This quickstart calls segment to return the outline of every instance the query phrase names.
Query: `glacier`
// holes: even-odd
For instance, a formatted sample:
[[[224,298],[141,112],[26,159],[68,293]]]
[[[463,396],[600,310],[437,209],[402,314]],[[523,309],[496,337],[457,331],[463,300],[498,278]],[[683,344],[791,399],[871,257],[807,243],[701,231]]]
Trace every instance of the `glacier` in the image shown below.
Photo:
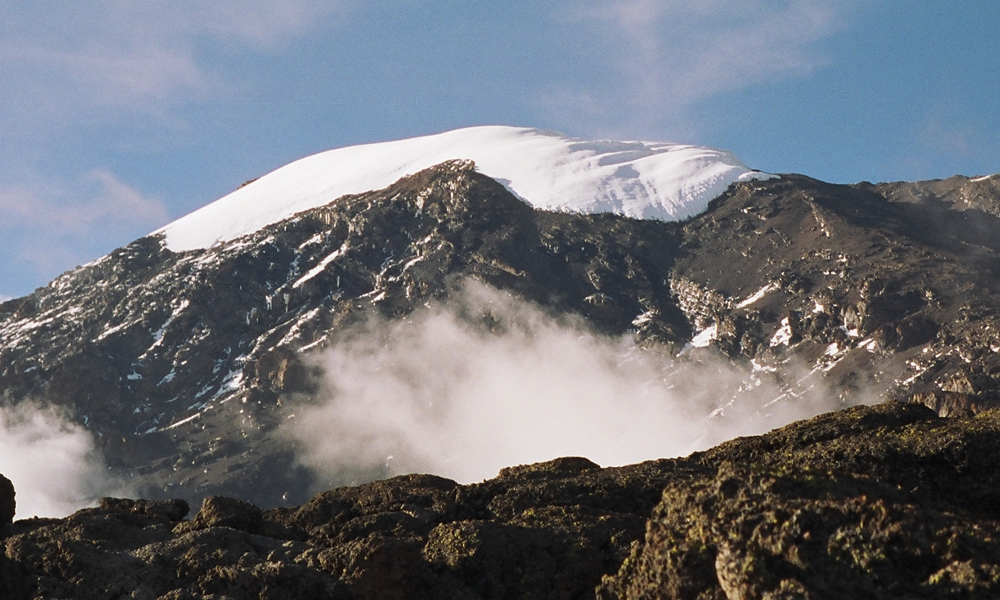
[[[214,202],[151,233],[164,236],[167,248],[176,252],[208,248],[217,243],[232,240],[315,207],[326,205],[342,196],[385,188],[400,179],[450,159],[472,160],[480,172],[496,180],[521,199],[538,209],[580,213],[613,213],[634,218],[679,221],[701,213],[734,182],[776,177],[747,167],[731,153],[706,147],[662,142],[587,140],[533,128],[502,126],[479,126],[408,139],[340,148],[302,158],[272,172]]]

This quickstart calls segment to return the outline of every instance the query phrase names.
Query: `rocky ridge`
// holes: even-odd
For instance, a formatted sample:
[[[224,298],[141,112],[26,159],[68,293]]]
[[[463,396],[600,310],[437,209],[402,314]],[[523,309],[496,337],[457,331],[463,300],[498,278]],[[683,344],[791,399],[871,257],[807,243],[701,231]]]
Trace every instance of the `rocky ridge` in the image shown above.
[[[617,575],[604,580],[597,596],[608,598],[990,598],[1000,585],[1000,500],[995,446],[1000,414],[996,409],[967,418],[939,418],[921,405],[890,403],[871,408],[855,407],[782,428],[761,437],[734,440],[688,459],[710,469],[700,477],[668,485],[648,524],[644,542],[637,544]]]
[[[683,599],[792,598],[993,598],[1000,588],[1000,409],[968,417],[940,418],[923,405],[892,402],[874,407],[855,407],[794,424],[763,436],[737,439],[688,457],[603,469],[581,457],[505,469],[494,479],[468,486],[430,475],[411,475],[323,492],[301,506],[262,510],[237,498],[209,497],[190,521],[186,501],[109,499],[64,519],[27,519],[0,527],[5,550],[0,557],[0,592],[6,598],[147,598],[151,599],[254,598],[660,598]]]

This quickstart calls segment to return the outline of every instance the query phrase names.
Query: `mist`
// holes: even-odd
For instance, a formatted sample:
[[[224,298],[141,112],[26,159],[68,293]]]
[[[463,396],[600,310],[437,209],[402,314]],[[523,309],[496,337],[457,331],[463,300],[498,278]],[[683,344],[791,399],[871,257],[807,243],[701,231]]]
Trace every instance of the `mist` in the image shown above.
[[[790,422],[842,407],[842,402],[803,370],[789,367],[780,372],[742,369],[712,352],[678,358],[633,344],[631,336],[612,338],[592,333],[583,319],[551,316],[535,305],[470,280],[447,304],[429,305],[404,320],[389,321],[375,317],[347,332],[317,360],[325,376],[321,401],[300,408],[282,430],[302,448],[299,460],[327,484],[359,483],[358,479],[415,472],[433,473],[465,483],[491,478],[503,467],[542,461],[562,456],[584,456],[604,466],[629,464],[655,458],[681,456],[737,436],[762,433]]]
[[[25,402],[11,408],[0,408],[0,473],[12,481],[16,494],[16,519],[39,517],[64,517],[106,495],[130,495],[128,489],[109,475],[90,433],[71,421],[56,408],[43,406],[30,402]]]

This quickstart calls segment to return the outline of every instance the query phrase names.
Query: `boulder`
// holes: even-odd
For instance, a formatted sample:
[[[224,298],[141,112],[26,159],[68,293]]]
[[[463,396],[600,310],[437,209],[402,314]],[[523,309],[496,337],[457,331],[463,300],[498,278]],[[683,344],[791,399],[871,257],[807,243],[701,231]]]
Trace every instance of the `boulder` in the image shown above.
[[[690,458],[716,470],[668,484],[647,525],[644,543],[635,544],[616,576],[605,577],[596,595],[602,600],[634,600],[650,598],[730,599],[809,598],[997,598],[1000,591],[1000,499],[998,495],[1000,411],[995,410],[968,417],[943,419],[918,404],[889,403],[873,407],[857,407],[788,426],[762,436],[731,441]]]
[[[99,503],[100,508],[109,511],[114,511],[134,514],[156,519],[164,519],[170,522],[181,521],[189,512],[189,505],[184,499],[158,500],[137,500],[107,497],[101,499]]]
[[[12,523],[16,507],[14,486],[10,480],[0,474],[0,525]]]
[[[205,498],[199,511],[195,516],[193,520],[180,523],[174,529],[175,533],[180,533],[216,527],[227,527],[233,529],[255,534],[261,532],[263,518],[261,509],[246,501],[219,496]]]

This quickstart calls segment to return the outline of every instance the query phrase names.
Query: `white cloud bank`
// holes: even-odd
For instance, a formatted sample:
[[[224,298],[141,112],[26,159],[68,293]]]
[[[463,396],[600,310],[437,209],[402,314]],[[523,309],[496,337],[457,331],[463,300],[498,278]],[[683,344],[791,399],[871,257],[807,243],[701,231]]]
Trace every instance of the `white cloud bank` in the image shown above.
[[[635,347],[628,338],[610,339],[589,333],[582,323],[553,320],[535,306],[473,282],[451,305],[428,307],[402,322],[371,321],[330,348],[319,360],[326,373],[327,401],[298,411],[284,431],[302,445],[301,461],[320,475],[319,487],[371,476],[426,471],[470,483],[495,476],[502,467],[579,454],[605,466],[687,454],[739,435],[754,434],[842,406],[833,394],[825,394],[821,382],[797,397],[785,394],[789,381],[801,380],[802,373],[791,371],[765,379],[733,367],[725,360],[675,361],[660,353]],[[483,323],[493,324],[493,332],[484,329]]]
[[[130,490],[108,476],[106,470],[89,433],[63,416],[55,409],[41,407],[31,403],[21,403],[16,408],[0,408],[0,473],[12,481],[16,495],[16,519],[65,516],[105,495],[129,495]]]

